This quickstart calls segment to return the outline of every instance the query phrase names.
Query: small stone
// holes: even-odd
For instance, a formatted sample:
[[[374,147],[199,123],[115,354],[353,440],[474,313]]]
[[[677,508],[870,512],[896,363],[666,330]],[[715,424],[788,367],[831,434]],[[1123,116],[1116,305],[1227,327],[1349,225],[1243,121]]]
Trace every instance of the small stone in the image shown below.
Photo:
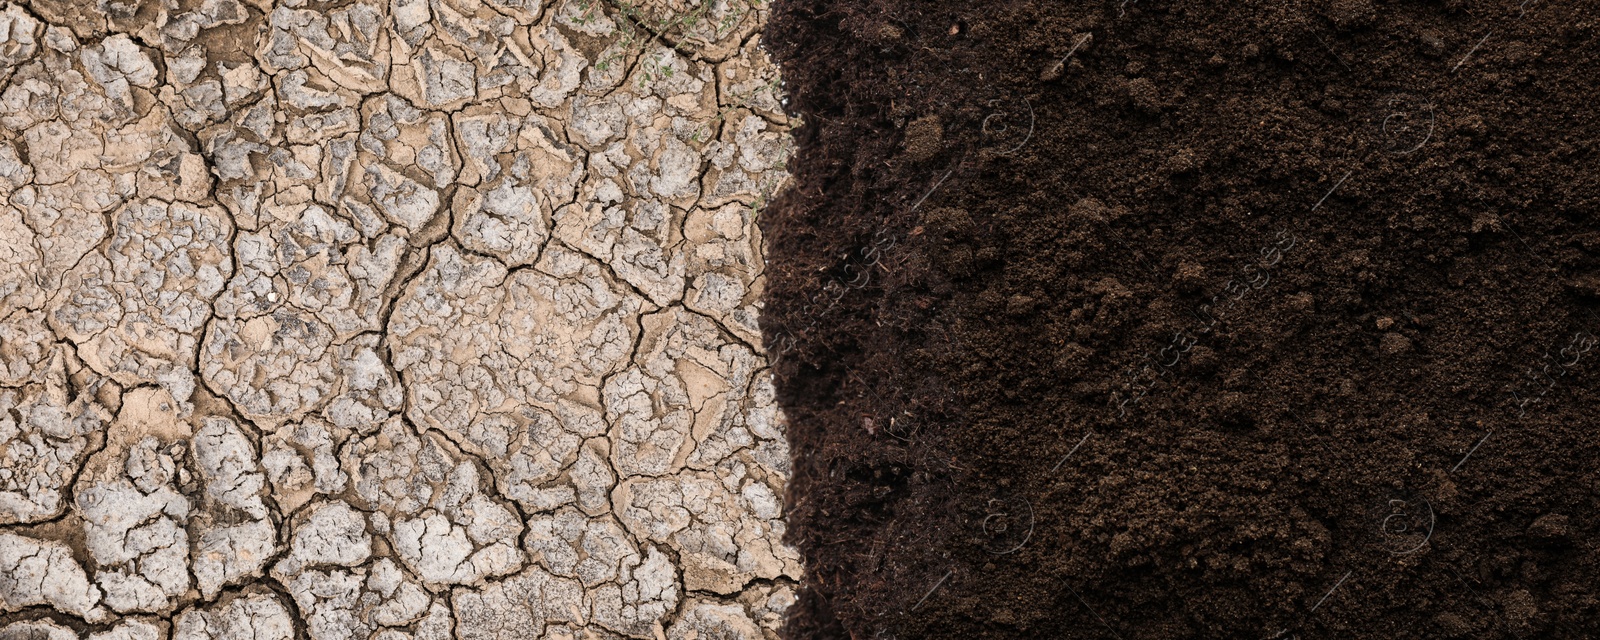
[[[1528,530],[1528,535],[1536,540],[1549,543],[1557,543],[1569,541],[1572,535],[1570,520],[1566,515],[1551,513],[1539,517],[1531,524]]]
[[[1380,340],[1379,348],[1380,352],[1386,355],[1396,355],[1408,352],[1412,349],[1412,343],[1410,339],[1401,334],[1394,332],[1390,332],[1384,334]]]

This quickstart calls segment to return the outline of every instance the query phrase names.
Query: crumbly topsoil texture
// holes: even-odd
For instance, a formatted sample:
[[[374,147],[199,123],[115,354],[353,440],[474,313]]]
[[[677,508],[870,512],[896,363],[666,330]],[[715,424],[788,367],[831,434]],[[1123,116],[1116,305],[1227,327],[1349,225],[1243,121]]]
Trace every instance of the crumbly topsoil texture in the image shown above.
[[[1600,558],[1595,536],[1600,280],[1596,27],[1594,3],[1501,2],[1254,2],[938,3],[903,1],[780,0],[768,33],[800,117],[795,186],[765,214],[769,281],[764,331],[775,354],[779,402],[791,420],[790,536],[805,556],[805,585],[786,629],[791,638],[1441,638],[1585,637],[1600,626]]]

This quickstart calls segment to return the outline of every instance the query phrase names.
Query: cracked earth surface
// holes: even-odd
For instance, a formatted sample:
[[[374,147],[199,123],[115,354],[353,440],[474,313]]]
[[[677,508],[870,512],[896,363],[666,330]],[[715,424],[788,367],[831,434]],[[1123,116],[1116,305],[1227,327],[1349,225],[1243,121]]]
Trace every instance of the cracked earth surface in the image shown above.
[[[776,71],[758,42],[767,8],[750,0],[656,0],[643,4],[524,0],[37,0],[0,4],[0,639],[341,640],[587,638],[773,638],[800,578],[800,556],[780,542],[789,455],[757,324],[763,277],[756,212],[785,181],[791,142]]]

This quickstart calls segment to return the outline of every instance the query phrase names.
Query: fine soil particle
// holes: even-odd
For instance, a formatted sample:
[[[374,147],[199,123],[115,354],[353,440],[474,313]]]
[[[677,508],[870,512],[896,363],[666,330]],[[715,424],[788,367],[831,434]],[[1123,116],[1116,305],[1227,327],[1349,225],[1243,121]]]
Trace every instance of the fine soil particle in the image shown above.
[[[786,629],[791,638],[1438,638],[1586,637],[1600,627],[1596,411],[1600,404],[1600,256],[1596,28],[1595,4],[1500,1],[936,3],[901,0],[778,0],[769,32],[798,116],[795,185],[764,214],[769,256],[765,325],[796,463],[789,491],[789,537],[805,554],[806,585]]]

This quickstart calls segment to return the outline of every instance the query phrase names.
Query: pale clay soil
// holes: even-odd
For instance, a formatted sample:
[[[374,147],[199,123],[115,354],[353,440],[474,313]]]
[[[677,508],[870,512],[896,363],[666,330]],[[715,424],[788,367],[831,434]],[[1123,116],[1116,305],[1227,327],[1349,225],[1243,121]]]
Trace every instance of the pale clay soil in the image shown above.
[[[791,145],[775,68],[758,44],[767,8],[753,0],[654,0],[636,8],[618,0],[202,0],[38,0],[0,6],[0,640],[330,639],[773,638],[801,574],[798,554],[780,542],[788,452],[757,325],[763,278],[756,213],[784,182]]]

